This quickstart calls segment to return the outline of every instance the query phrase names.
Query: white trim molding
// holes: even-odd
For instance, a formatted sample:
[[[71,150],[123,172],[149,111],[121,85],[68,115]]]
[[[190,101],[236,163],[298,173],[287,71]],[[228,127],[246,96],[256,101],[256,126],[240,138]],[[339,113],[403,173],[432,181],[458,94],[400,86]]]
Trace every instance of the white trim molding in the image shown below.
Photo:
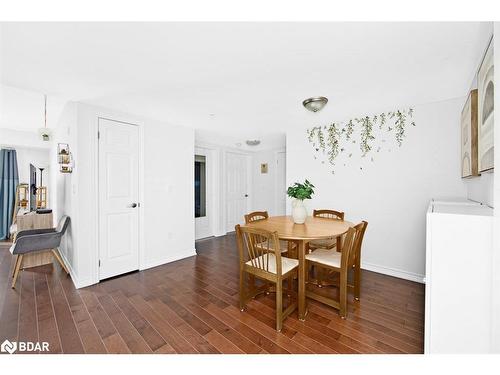
[[[65,252],[59,251],[59,253],[64,263],[68,269],[69,271],[69,275],[76,289],[77,289],[92,285],[96,283],[96,281],[91,277],[84,279],[80,279],[76,273],[70,262],[68,261],[64,253]]]
[[[363,269],[374,272],[403,279],[416,282],[425,284],[425,275],[415,273],[389,267],[378,265],[371,263],[366,262],[362,262],[361,269]]]
[[[196,249],[192,249],[194,250],[188,250],[184,253],[180,255],[178,254],[171,256],[164,257],[157,259],[149,260],[145,261],[143,265],[141,265],[140,271],[155,267],[176,261],[188,258],[197,255],[196,253]]]

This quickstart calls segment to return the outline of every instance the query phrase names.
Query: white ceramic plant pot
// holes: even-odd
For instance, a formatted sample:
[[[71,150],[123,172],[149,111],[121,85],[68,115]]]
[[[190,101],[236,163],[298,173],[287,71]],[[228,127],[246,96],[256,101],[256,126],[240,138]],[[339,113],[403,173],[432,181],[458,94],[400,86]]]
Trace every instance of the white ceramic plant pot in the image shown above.
[[[292,202],[292,215],[294,223],[298,224],[302,224],[305,222],[307,215],[307,211],[303,200],[295,199]]]

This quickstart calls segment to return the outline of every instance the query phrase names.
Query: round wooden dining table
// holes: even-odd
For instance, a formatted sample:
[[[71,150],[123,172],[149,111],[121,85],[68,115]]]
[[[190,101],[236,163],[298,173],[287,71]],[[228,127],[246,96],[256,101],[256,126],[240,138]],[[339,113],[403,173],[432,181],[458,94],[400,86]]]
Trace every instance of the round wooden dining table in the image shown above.
[[[304,320],[307,313],[306,296],[306,268],[305,259],[307,243],[313,240],[332,238],[337,238],[337,243],[336,247],[337,251],[341,251],[341,236],[347,232],[349,228],[355,225],[348,221],[317,217],[307,217],[304,224],[294,224],[292,216],[274,216],[263,220],[259,220],[243,225],[247,227],[263,229],[277,233],[279,238],[283,240],[287,240],[296,242],[298,246],[297,254],[299,263],[298,278],[298,315],[300,320]]]

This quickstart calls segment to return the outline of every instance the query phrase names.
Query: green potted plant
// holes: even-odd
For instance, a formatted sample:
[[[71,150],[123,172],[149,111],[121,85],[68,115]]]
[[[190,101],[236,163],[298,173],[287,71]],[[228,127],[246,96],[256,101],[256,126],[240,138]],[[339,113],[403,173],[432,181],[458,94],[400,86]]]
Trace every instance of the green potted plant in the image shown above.
[[[314,186],[307,179],[302,183],[295,182],[292,186],[288,187],[287,191],[287,195],[293,199],[292,204],[292,216],[295,224],[302,224],[305,222],[307,215],[307,211],[303,201],[306,199],[311,199],[314,192]]]

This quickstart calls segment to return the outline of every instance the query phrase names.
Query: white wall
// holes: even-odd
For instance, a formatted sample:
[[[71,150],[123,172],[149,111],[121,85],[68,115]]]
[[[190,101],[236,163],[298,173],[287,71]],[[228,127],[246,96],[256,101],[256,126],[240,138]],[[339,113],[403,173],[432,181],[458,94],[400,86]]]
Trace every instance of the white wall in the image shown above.
[[[278,201],[276,198],[278,186],[277,182],[278,174],[277,168],[279,167],[285,169],[285,165],[277,166],[276,152],[285,150],[270,150],[257,152],[252,154],[252,193],[253,197],[252,204],[252,211],[268,211],[270,215],[280,215],[285,214],[277,206]],[[268,174],[262,174],[261,172],[261,163],[268,163]]]
[[[15,129],[0,128],[0,146],[21,147],[25,147],[43,149],[50,149],[52,143],[43,141],[37,132],[29,130],[19,130]]]
[[[37,132],[38,128],[44,127],[44,94],[42,93],[0,84],[0,128],[5,129],[14,129],[20,131],[26,131]],[[47,94],[47,128],[56,128],[57,124],[67,100],[59,96]]]
[[[145,121],[144,126],[144,216],[145,256],[143,269],[187,257],[195,254],[194,235],[194,130],[158,122]]]
[[[78,254],[76,250],[77,236],[77,211],[78,197],[76,193],[78,170],[71,174],[64,174],[59,172],[59,166],[57,156],[57,143],[68,143],[73,156],[78,155],[77,144],[77,104],[73,102],[68,102],[63,109],[53,133],[53,144],[50,150],[51,186],[49,193],[55,224],[59,221],[62,216],[66,215],[70,217],[71,221],[66,233],[61,243],[60,250],[61,254],[66,261],[65,263],[69,268],[75,285],[79,284]]]
[[[37,184],[39,187],[41,174],[38,168],[44,166],[43,177],[43,185],[47,187],[49,193],[48,202],[48,207],[51,208],[51,190],[52,186],[50,180],[51,171],[49,159],[51,142],[43,142],[37,134],[29,131],[19,131],[11,129],[0,129],[0,149],[5,148],[11,148],[16,150],[19,178],[20,183],[30,183],[30,163],[36,167],[37,179]]]
[[[211,199],[211,205],[213,212],[209,213],[212,224],[213,236],[221,236],[227,234],[226,215],[226,202],[224,192],[224,186],[226,179],[225,161],[228,156],[228,152],[242,153],[248,156],[250,160],[249,167],[250,168],[248,193],[250,202],[248,211],[266,210],[272,215],[276,215],[276,196],[278,193],[276,190],[276,152],[285,150],[284,136],[280,136],[278,141],[273,137],[267,142],[263,142],[275,148],[270,149],[259,149],[256,151],[249,151],[247,147],[230,147],[231,143],[226,142],[226,138],[221,138],[219,143],[219,134],[215,132],[201,132],[196,131],[196,146],[209,151],[210,155],[208,161],[211,165],[211,175],[207,177],[211,182],[212,195],[206,199]],[[260,174],[260,163],[268,163],[268,174]]]
[[[37,184],[40,184],[40,172],[37,167],[45,167],[43,174],[43,186],[50,186],[49,177],[49,149],[40,149],[20,147],[16,147],[19,177],[19,181],[23,183],[30,183],[30,164],[33,164],[37,169]]]
[[[495,218],[493,234],[494,232],[492,255],[491,259],[492,269],[492,331],[491,329],[492,352],[500,353],[500,208],[500,175],[496,173],[494,179],[494,207],[498,207],[494,211]],[[500,139],[500,116],[496,114],[495,119],[494,141],[496,150],[495,155],[495,163],[497,167],[500,166]],[[495,38],[494,41],[494,63],[496,67],[500,66],[500,34],[500,22],[495,22],[494,27]],[[495,95],[495,108],[500,108],[500,94]],[[497,73],[495,77],[495,87],[500,87],[500,75]]]
[[[479,177],[473,177],[463,180],[467,188],[467,198],[487,205],[494,208],[494,171],[482,173]]]
[[[140,128],[141,138],[140,142],[142,174],[140,178],[142,227],[140,236],[141,246],[140,268],[144,269],[175,260],[194,255],[194,190],[193,186],[194,138],[194,130],[153,121],[106,109],[77,103],[74,108],[68,108],[67,115],[61,122],[66,124],[70,137],[70,148],[73,153],[75,165],[73,174],[60,176],[66,197],[70,197],[69,210],[67,204],[60,212],[67,212],[71,214],[73,232],[72,236],[71,253],[67,254],[73,267],[72,274],[76,286],[81,287],[98,282],[98,239],[97,224],[98,210],[97,187],[97,134],[98,118],[102,117],[137,124]]]
[[[18,167],[19,181],[21,183],[30,183],[30,164],[33,164],[37,169],[37,184],[40,185],[40,172],[38,167],[45,167],[43,174],[43,185],[49,187],[50,185],[50,181],[49,172],[50,174],[49,157],[50,152],[49,149],[44,149],[16,146],[9,146],[6,144],[0,147],[0,149],[8,147],[16,150]]]
[[[466,188],[460,177],[460,142],[459,119],[463,98],[453,100],[416,106],[414,117],[417,127],[407,127],[407,135],[401,148],[387,141],[386,150],[374,154],[374,162],[370,162],[370,157],[363,158],[359,157],[358,143],[346,145],[346,153],[354,153],[344,166],[339,164],[334,175],[327,164],[322,164],[313,158],[313,150],[307,139],[305,129],[292,130],[287,133],[287,184],[307,178],[316,186],[316,193],[313,200],[307,202],[308,208],[329,208],[345,211],[347,220],[356,222],[365,219],[369,223],[363,247],[362,264],[364,268],[422,282],[425,266],[425,214],[430,198],[441,196],[466,196]],[[290,212],[290,203],[286,209]]]

